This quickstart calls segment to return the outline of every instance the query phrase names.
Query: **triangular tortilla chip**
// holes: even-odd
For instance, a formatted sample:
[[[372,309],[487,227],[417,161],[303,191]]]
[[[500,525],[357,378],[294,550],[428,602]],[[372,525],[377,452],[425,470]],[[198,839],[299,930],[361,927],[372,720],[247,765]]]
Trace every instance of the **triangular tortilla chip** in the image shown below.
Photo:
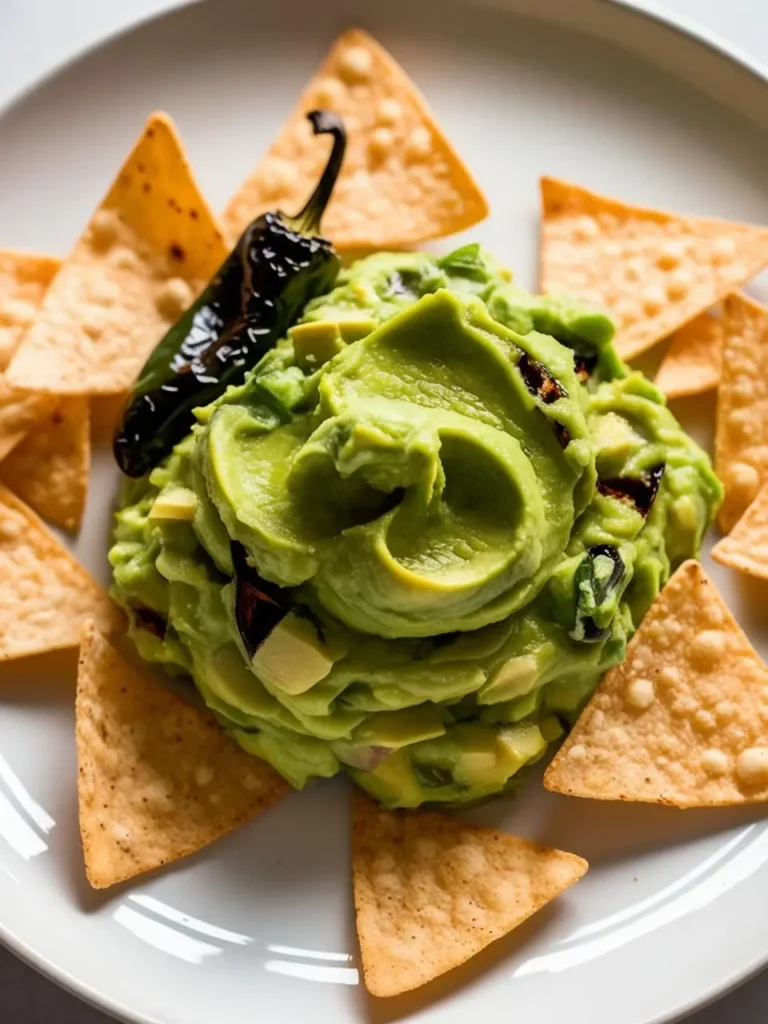
[[[123,628],[123,616],[104,591],[24,503],[0,484],[0,662],[78,645],[82,623],[92,617],[106,633]]]
[[[724,499],[718,514],[718,524],[723,533],[729,533],[756,496],[762,484],[768,477],[768,309],[740,294],[734,294],[725,299],[723,313],[723,356],[721,382],[718,391],[715,445],[715,469],[724,486]]]
[[[768,484],[764,484],[756,497],[730,533],[716,544],[712,550],[712,557],[722,564],[756,577],[768,579]]]
[[[582,858],[491,829],[473,826],[458,818],[438,813],[388,811],[356,792],[353,805],[352,859],[357,927],[366,988],[375,996],[392,996],[417,988],[470,959],[493,941],[503,937],[584,875],[589,865]]]
[[[674,334],[655,377],[656,386],[669,398],[674,398],[699,394],[717,388],[720,382],[722,362],[722,327],[720,319],[707,313],[697,317]]]
[[[290,791],[290,785],[267,764],[246,753],[231,740],[213,718],[182,701],[148,673],[126,662],[98,631],[92,622],[84,627],[79,664],[76,709],[80,827],[88,879],[93,887],[102,889],[195,852],[244,823]]]
[[[277,140],[230,201],[224,213],[225,231],[236,238],[253,218],[268,209],[280,208],[292,215],[300,210],[315,186],[328,155],[331,142],[313,137],[305,114],[316,108],[330,108],[342,116],[348,131],[348,146],[342,170],[322,225],[322,232],[343,249],[401,248],[460,231],[485,218],[489,207],[476,182],[446,137],[419,91],[393,57],[365,32],[353,28],[336,41],[321,68],[307,86]]]
[[[611,669],[544,775],[546,788],[573,796],[610,800],[639,801],[689,807],[751,803],[768,799],[768,671],[698,562],[688,561],[677,570],[647,613],[628,648],[626,662]]]
[[[541,179],[543,210],[541,254],[543,291],[566,292],[605,307],[617,322],[616,345],[622,358],[634,358],[721,300],[727,293],[744,283],[768,264],[768,229],[713,218],[689,217],[628,205],[553,178]]]
[[[153,114],[102,203],[48,289],[40,311],[27,332],[7,371],[8,381],[15,386],[60,394],[114,394],[128,389],[152,349],[220,266],[227,252],[220,231],[196,183],[172,121],[164,114]]]
[[[59,269],[60,261],[53,257],[10,250],[0,250],[0,462],[15,447],[33,425],[55,407],[55,400],[50,396],[33,394],[12,389],[5,381],[4,372],[16,350],[25,331],[34,318],[51,280]]]
[[[76,397],[64,400],[20,442],[0,465],[0,480],[44,518],[67,530],[76,531],[80,525],[86,501],[90,460],[90,420],[88,399]]]

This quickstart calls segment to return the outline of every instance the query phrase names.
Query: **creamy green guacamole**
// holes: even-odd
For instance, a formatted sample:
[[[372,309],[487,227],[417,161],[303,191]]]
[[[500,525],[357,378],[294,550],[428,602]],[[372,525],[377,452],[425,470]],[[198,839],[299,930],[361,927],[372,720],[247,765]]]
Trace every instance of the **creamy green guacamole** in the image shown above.
[[[115,597],[130,615],[132,636],[143,658],[189,676],[224,727],[247,750],[270,761],[295,787],[345,769],[371,794],[390,806],[471,801],[511,788],[576,716],[605,670],[623,659],[627,640],[674,567],[697,551],[722,493],[706,456],[680,428],[653,384],[621,363],[611,343],[613,325],[604,315],[562,298],[534,296],[516,287],[479,246],[467,246],[439,260],[422,254],[376,254],[343,271],[334,291],[308,304],[302,319],[239,385],[196,414],[198,423],[169,459],[146,478],[126,485],[111,554]],[[265,636],[245,637],[234,558],[239,550],[265,593],[248,622],[273,613],[282,593],[290,610]]]

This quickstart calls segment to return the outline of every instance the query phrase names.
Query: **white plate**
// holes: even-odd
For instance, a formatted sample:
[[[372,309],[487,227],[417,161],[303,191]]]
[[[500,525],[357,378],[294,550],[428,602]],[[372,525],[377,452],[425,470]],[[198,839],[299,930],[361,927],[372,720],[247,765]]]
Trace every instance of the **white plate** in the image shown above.
[[[3,676],[0,697],[0,937],[28,960],[94,1003],[130,1021],[181,1024],[311,1022],[337,1024],[396,1019],[445,1024],[477,1019],[587,1020],[594,1024],[646,1024],[670,1020],[747,975],[768,960],[764,909],[768,888],[768,834],[761,810],[680,813],[662,808],[597,804],[547,795],[534,783],[517,803],[494,802],[472,816],[586,855],[592,867],[586,879],[513,936],[430,992],[373,1008],[359,983],[350,897],[345,786],[337,781],[294,796],[241,831],[172,869],[102,895],[88,890],[77,835],[72,701],[74,656],[36,661]],[[365,4],[365,20],[414,75],[490,195],[493,217],[473,233],[534,285],[538,174],[557,174],[639,202],[768,223],[764,136],[757,126],[620,48],[630,45],[681,71],[739,110],[766,117],[768,86],[747,71],[670,28],[591,0],[524,0],[471,9],[466,3],[390,0]],[[152,108],[165,107],[177,118],[203,185],[220,205],[268,142],[335,32],[358,20],[361,6],[352,0],[254,5],[246,0],[221,0],[179,11],[109,43],[41,85],[0,119],[0,243],[65,253]],[[87,520],[75,551],[104,580],[109,512],[116,476],[105,449],[96,453]],[[754,640],[768,653],[767,588],[745,587],[717,567],[713,573]],[[711,401],[681,404],[687,424],[711,414]],[[550,19],[549,25],[523,20],[504,8],[513,6]],[[590,27],[603,41],[561,27],[565,22]]]

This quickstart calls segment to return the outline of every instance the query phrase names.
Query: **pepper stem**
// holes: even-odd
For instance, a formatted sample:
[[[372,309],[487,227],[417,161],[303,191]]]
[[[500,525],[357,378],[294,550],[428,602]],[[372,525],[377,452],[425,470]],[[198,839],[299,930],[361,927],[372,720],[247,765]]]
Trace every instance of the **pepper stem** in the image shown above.
[[[303,234],[318,234],[320,227],[320,223],[336,183],[342,164],[346,148],[346,132],[341,118],[333,111],[325,110],[313,110],[306,115],[312,126],[314,135],[331,134],[334,138],[333,146],[325,168],[315,189],[302,210],[294,217],[290,219],[291,227]]]

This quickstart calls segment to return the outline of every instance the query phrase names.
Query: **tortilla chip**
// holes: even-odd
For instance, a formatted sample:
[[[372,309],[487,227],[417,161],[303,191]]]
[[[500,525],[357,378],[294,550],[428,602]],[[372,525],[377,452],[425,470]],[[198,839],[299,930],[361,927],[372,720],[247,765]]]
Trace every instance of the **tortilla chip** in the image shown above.
[[[676,332],[673,336],[656,375],[655,383],[668,398],[674,398],[699,394],[717,388],[720,382],[722,362],[722,327],[720,319],[709,314],[702,314]]]
[[[226,734],[213,718],[180,700],[149,674],[126,662],[102,636],[92,622],[84,627],[79,664],[76,709],[80,827],[88,879],[94,888],[104,888],[175,861],[198,850],[242,824],[288,793],[291,787],[269,765],[244,752]]]
[[[617,323],[616,348],[625,360],[639,355],[721,300],[729,292],[751,278],[768,263],[768,229],[713,218],[687,217],[628,205],[552,178],[542,178],[543,221],[542,226],[542,289],[548,292],[564,291],[607,308]]]
[[[392,996],[419,987],[468,960],[492,942],[507,934],[585,874],[589,865],[582,858],[491,829],[473,826],[458,818],[438,813],[389,811],[378,806],[358,792],[353,802],[352,859],[357,927],[366,988],[375,996]]]
[[[736,524],[756,496],[762,484],[768,477],[768,310],[744,295],[734,294],[725,299],[723,316],[723,359],[721,383],[718,392],[715,446],[715,469],[724,486],[725,494],[718,516],[718,526],[727,534]]]
[[[9,250],[0,250],[0,462],[15,447],[33,425],[55,407],[55,400],[49,396],[38,395],[17,391],[5,383],[4,372],[16,350],[24,332],[32,321],[51,281],[60,266],[60,261],[52,257]]]
[[[649,610],[629,646],[626,661],[608,672],[567,740],[546,771],[544,779],[546,788],[573,796],[607,800],[639,801],[689,807],[742,804],[768,800],[768,670],[734,619],[720,595],[697,561],[687,561],[678,569]]]
[[[46,419],[36,426],[15,448],[0,466],[0,480],[42,517],[67,530],[76,531],[80,525],[86,501],[90,460],[90,421],[88,400],[84,398],[70,398],[61,402]]]
[[[0,662],[79,645],[82,622],[92,617],[106,633],[123,628],[123,615],[102,589],[24,503],[0,484]]]
[[[226,255],[226,248],[213,216],[199,190],[172,121],[164,114],[152,114],[141,136],[102,203],[48,289],[41,308],[7,370],[8,381],[14,386],[65,395],[115,394],[129,388],[152,349],[216,271]]]
[[[5,369],[16,350],[23,334],[34,318],[50,283],[60,267],[60,261],[54,257],[10,250],[0,250],[0,370]]]
[[[756,577],[768,579],[768,483],[766,483],[731,532],[712,548],[712,557],[722,564]]]
[[[307,86],[277,140],[231,200],[224,213],[225,231],[236,238],[253,218],[268,209],[280,208],[293,215],[300,210],[313,190],[330,152],[331,140],[314,138],[305,114],[316,108],[329,108],[341,115],[348,131],[348,145],[342,170],[322,224],[322,232],[344,249],[401,248],[460,231],[487,217],[488,205],[476,182],[446,137],[420,92],[391,55],[365,32],[354,28],[337,39],[321,68]]]

